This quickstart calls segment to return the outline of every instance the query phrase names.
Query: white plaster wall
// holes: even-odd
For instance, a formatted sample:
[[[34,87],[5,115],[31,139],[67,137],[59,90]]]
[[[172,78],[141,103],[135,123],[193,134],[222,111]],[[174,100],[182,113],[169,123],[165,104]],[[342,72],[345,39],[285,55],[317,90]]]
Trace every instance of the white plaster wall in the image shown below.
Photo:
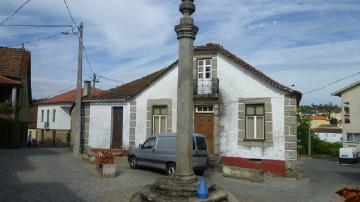
[[[70,110],[71,106],[69,105],[41,105],[38,107],[37,116],[37,128],[42,129],[44,129],[44,125],[47,120],[47,110],[50,110],[49,117],[49,129],[60,130],[70,130],[71,128],[71,121]],[[43,123],[41,120],[41,111],[44,110],[44,114]],[[55,122],[53,122],[53,110],[56,110],[55,115]]]
[[[147,99],[162,99],[164,98],[172,100],[172,132],[176,132],[176,119],[177,113],[176,109],[177,103],[177,88],[178,70],[177,65],[168,72],[162,76],[162,78],[150,85],[147,89],[137,96],[136,101],[136,122],[135,141],[135,145],[137,145],[144,142],[146,138],[147,104]]]
[[[129,124],[130,110],[129,103],[123,103],[121,104],[90,104],[90,112],[89,135],[89,147],[94,148],[108,149],[111,147],[112,133],[112,107],[123,107],[123,149],[127,149],[129,144]]]
[[[276,89],[248,72],[235,63],[218,53],[217,75],[219,79],[220,91],[221,98],[220,109],[220,149],[221,155],[225,156],[249,158],[256,158],[276,160],[285,160],[285,147],[284,124],[284,95],[281,91]],[[265,97],[270,97],[272,105],[273,131],[273,146],[267,147],[254,147],[238,146],[238,98],[263,98]]]
[[[315,133],[319,138],[321,140],[333,143],[337,142],[341,142],[342,134],[343,133]]]

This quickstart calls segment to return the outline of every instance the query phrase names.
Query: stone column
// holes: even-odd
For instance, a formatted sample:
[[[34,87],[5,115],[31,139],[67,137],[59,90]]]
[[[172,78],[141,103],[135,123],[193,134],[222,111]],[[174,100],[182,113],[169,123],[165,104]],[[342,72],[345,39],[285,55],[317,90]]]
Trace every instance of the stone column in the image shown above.
[[[17,92],[17,87],[13,87],[12,90],[12,98],[11,102],[12,100],[12,105],[14,109],[16,108],[16,104]]]
[[[193,2],[195,0],[183,0],[179,7],[179,11],[184,15],[180,20],[180,24],[174,27],[179,41],[179,52],[178,75],[177,104],[177,130],[176,163],[176,177],[177,181],[182,181],[187,182],[196,180],[196,177],[193,172],[192,163],[192,151],[193,119],[193,45],[198,29],[195,25],[191,16],[195,11],[195,6]]]

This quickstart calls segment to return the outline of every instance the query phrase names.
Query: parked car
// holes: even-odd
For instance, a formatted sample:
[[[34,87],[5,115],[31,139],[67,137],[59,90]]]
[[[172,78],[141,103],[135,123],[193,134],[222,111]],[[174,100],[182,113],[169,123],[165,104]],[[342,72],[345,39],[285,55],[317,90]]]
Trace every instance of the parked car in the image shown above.
[[[129,166],[134,169],[140,166],[151,167],[160,169],[165,170],[167,175],[172,175],[175,173],[176,165],[176,133],[167,133],[165,134],[157,134],[150,137],[142,144],[139,145],[139,148],[130,148],[128,158]],[[194,172],[198,175],[202,175],[207,168],[207,158],[208,156],[207,143],[204,136],[201,134],[197,134],[193,133],[193,156],[192,161]]]
[[[355,163],[357,159],[357,152],[355,147],[349,147],[345,148],[340,148],[339,153],[339,161],[340,165],[342,163]]]

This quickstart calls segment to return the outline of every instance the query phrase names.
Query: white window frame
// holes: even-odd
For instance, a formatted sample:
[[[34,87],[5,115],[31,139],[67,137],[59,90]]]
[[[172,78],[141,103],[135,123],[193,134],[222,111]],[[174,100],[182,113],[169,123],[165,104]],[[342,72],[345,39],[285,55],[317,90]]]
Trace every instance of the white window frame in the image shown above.
[[[213,113],[214,111],[214,110],[213,106],[209,105],[210,106],[196,106],[196,113]]]
[[[360,133],[347,133],[347,142],[356,143],[360,143],[360,141],[354,141],[356,140],[355,136],[360,136]],[[352,140],[349,140],[349,136],[352,135]],[[360,140],[360,137],[359,138]]]
[[[200,59],[199,61],[198,59],[197,65],[198,69],[197,74],[197,78],[201,80],[211,79],[212,77],[212,59]],[[209,72],[208,70],[209,76],[209,78],[206,78],[206,67],[209,67]],[[206,65],[206,61],[210,61],[210,65]],[[203,63],[203,65],[200,65],[201,60]],[[202,77],[199,77],[200,74],[202,74]],[[200,71],[201,70],[203,71]]]
[[[161,128],[161,119],[165,117],[165,129],[166,131],[164,131],[166,134],[167,129],[167,120],[168,122],[167,117],[169,116],[165,115],[153,115],[153,134],[158,134],[162,132],[160,132]],[[155,132],[155,118],[158,117],[159,121],[158,125],[159,131],[157,132]]]
[[[265,104],[248,104],[250,105],[245,105],[245,138],[247,140],[265,140],[265,108]],[[263,114],[264,115],[248,115],[246,111],[247,106],[257,106],[255,105],[263,106],[264,111]],[[247,130],[248,124],[248,118],[249,118],[252,117],[254,118],[254,138],[252,139],[248,138]],[[263,137],[259,138],[255,137],[257,136],[257,119],[258,117],[262,117],[263,119]],[[253,113],[256,113],[256,108],[255,110],[254,108],[255,112]]]

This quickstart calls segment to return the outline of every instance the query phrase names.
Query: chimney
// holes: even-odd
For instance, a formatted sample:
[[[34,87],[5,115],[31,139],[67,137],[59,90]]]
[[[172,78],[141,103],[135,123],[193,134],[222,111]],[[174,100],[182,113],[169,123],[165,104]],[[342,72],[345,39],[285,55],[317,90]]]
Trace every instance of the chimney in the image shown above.
[[[84,88],[83,95],[84,97],[89,96],[91,96],[91,81],[85,80],[84,83]]]

